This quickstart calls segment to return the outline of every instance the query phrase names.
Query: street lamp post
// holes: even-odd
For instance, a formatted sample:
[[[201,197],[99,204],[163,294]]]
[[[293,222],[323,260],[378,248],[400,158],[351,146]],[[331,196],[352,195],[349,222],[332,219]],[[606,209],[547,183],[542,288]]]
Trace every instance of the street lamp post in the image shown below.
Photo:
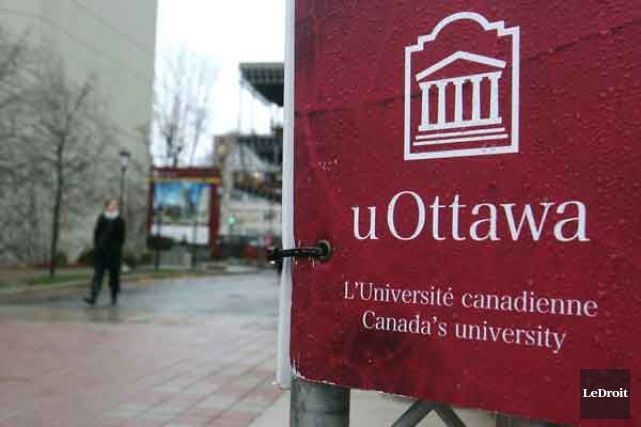
[[[161,233],[163,216],[164,208],[163,204],[159,204],[155,210],[156,233],[155,251],[154,268],[156,272],[159,271],[160,261],[160,252],[161,238],[162,234]]]
[[[121,210],[123,210],[124,195],[125,187],[125,174],[128,167],[129,162],[131,155],[130,151],[125,150],[121,150],[119,154],[120,158],[120,163],[121,177],[120,186],[119,205]]]

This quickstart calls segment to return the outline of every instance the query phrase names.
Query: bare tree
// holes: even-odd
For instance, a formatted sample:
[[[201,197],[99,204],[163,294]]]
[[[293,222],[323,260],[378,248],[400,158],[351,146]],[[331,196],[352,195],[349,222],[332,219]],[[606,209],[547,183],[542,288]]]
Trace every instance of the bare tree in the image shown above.
[[[211,94],[215,77],[215,68],[203,57],[183,49],[179,53],[170,55],[163,63],[156,78],[154,92],[154,120],[152,130],[152,136],[158,140],[163,149],[165,162],[176,168],[187,156],[187,164],[193,164],[199,143],[209,132],[212,114]]]
[[[10,260],[16,260],[31,250],[28,246],[28,239],[20,238],[20,233],[29,223],[32,217],[30,209],[35,199],[30,186],[23,183],[29,183],[25,170],[19,168],[20,136],[24,115],[24,94],[29,82],[30,50],[27,43],[28,32],[18,36],[0,28],[0,197],[3,201],[0,210],[0,222],[5,227],[5,232],[0,233],[0,262]]]
[[[45,66],[35,71],[35,80],[28,94],[27,101],[28,118],[23,135],[23,167],[29,170],[30,175],[45,192],[50,194],[49,241],[48,256],[51,276],[55,276],[58,248],[63,217],[86,210],[88,196],[95,194],[93,185],[98,160],[112,135],[102,107],[102,99],[98,93],[96,79],[90,76],[79,84],[74,83],[68,76],[61,59],[50,52],[45,54],[47,59],[41,62]]]
[[[25,74],[29,60],[29,51],[26,34],[18,37],[0,28],[0,141],[4,141],[6,146],[6,140],[15,137],[17,129],[19,108],[26,85]]]
[[[118,168],[114,166],[120,146],[115,143],[116,136],[108,118],[106,100],[99,92],[97,80],[92,77],[69,76],[61,57],[48,46],[37,47],[29,42],[28,32],[18,36],[0,28],[0,200],[0,222],[4,227],[4,232],[0,234],[0,263],[34,263],[49,262],[51,275],[55,274],[59,246],[79,248],[86,241],[83,236],[79,242],[76,234],[90,223],[87,218],[105,194],[117,191]],[[137,165],[134,160],[128,178],[145,183],[148,170],[146,164]],[[137,223],[144,224],[146,200],[136,200],[135,213]],[[143,191],[143,184],[136,190]]]

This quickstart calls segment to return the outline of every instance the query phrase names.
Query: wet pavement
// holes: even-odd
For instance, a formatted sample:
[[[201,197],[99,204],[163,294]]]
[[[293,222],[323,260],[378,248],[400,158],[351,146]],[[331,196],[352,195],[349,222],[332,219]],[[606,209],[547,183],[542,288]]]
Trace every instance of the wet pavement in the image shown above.
[[[280,391],[271,384],[275,363],[278,284],[276,275],[272,270],[254,274],[170,280],[124,286],[118,307],[110,307],[106,288],[96,307],[86,307],[79,295],[23,301],[0,306],[0,427],[31,426],[183,426],[247,426],[280,396]]]

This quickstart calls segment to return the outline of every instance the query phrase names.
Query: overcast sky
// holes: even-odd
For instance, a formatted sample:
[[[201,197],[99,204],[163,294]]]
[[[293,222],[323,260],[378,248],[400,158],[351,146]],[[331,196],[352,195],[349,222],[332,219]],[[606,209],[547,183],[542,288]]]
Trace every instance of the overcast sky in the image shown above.
[[[285,0],[159,0],[159,7],[157,25],[157,63],[161,64],[162,56],[173,49],[178,50],[183,46],[190,50],[206,54],[209,59],[218,69],[213,96],[214,109],[213,132],[219,134],[237,130],[239,122],[239,103],[244,111],[241,122],[242,131],[267,131],[269,126],[269,114],[261,105],[260,101],[252,101],[248,93],[240,99],[238,66],[240,62],[282,62],[284,58],[284,42]]]

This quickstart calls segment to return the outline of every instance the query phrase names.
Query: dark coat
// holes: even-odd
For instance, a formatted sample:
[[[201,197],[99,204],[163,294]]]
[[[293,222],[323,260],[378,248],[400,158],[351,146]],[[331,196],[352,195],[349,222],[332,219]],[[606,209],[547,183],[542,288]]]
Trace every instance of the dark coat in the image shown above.
[[[103,262],[120,262],[122,249],[125,239],[125,221],[119,216],[114,219],[109,219],[102,213],[97,221],[94,231],[94,246],[97,259]]]

